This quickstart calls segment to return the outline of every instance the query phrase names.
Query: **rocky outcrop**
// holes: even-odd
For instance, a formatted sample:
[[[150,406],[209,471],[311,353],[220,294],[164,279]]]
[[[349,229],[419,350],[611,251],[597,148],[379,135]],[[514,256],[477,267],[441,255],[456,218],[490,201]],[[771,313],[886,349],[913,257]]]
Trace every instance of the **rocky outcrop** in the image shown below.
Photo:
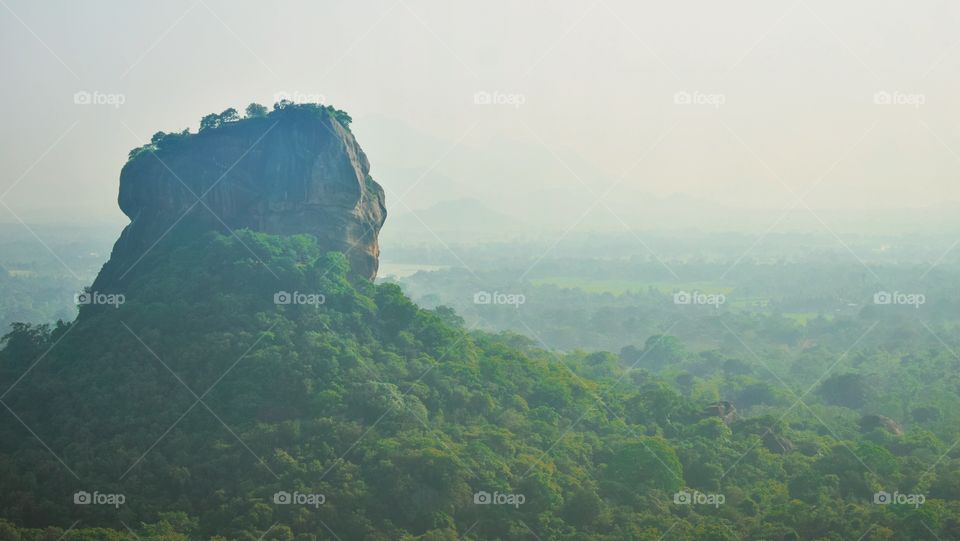
[[[902,436],[904,433],[902,426],[894,420],[885,416],[873,414],[869,414],[861,417],[859,421],[859,426],[863,432],[868,432],[879,428],[895,436]]]
[[[720,417],[726,424],[730,424],[738,419],[737,411],[732,402],[726,401],[719,401],[706,406],[701,413],[701,416],[706,417]]]
[[[794,450],[795,446],[792,441],[780,434],[777,434],[771,431],[766,431],[762,437],[762,442],[765,448],[773,453],[782,454],[788,454]]]
[[[786,427],[782,420],[767,416],[744,419],[735,419],[731,427],[733,432],[741,436],[750,435],[759,437],[763,446],[770,452],[783,455],[788,454],[797,449],[797,445],[785,435]],[[729,411],[735,415],[736,411],[731,405],[723,407],[723,411]],[[725,404],[721,402],[716,404]]]
[[[150,146],[135,154],[122,170],[120,178],[119,207],[131,220],[116,244],[110,259],[92,287],[98,291],[123,290],[145,257],[166,238],[185,231],[198,234],[206,230],[228,231],[243,228],[274,234],[309,234],[317,237],[322,247],[345,253],[355,274],[372,279],[377,273],[379,251],[377,236],[386,216],[383,190],[369,175],[369,161],[345,123],[337,118],[329,107],[291,105],[266,116],[231,122],[193,134],[178,134],[155,138],[156,147]]]

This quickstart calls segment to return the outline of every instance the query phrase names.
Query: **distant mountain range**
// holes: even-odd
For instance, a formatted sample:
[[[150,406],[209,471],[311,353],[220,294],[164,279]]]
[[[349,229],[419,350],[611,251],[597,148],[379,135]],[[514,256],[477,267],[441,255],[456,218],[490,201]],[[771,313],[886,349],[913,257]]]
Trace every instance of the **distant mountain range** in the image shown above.
[[[433,241],[437,238],[464,241],[558,234],[564,231],[596,232],[654,231],[659,233],[708,231],[713,232],[741,232],[761,234],[769,230],[784,233],[808,233],[832,235],[870,234],[887,235],[943,233],[960,227],[960,204],[949,202],[930,207],[878,210],[798,209],[745,209],[711,204],[707,200],[681,195],[661,197],[640,193],[603,204],[583,199],[578,200],[569,193],[559,191],[541,191],[533,199],[542,203],[541,207],[520,215],[475,198],[464,198],[438,202],[424,209],[398,211],[389,218],[382,235],[387,242],[402,240]]]
[[[928,207],[876,209],[808,209],[800,202],[792,210],[788,199],[781,208],[745,208],[687,194],[655,194],[620,181],[568,148],[559,156],[545,146],[498,139],[481,145],[445,141],[392,118],[370,115],[357,122],[355,129],[365,139],[365,148],[379,157],[371,172],[383,185],[393,210],[384,228],[384,238],[431,239],[447,237],[481,239],[506,235],[552,234],[564,231],[698,231],[763,233],[767,231],[850,234],[940,233],[960,226],[960,202],[947,201]]]

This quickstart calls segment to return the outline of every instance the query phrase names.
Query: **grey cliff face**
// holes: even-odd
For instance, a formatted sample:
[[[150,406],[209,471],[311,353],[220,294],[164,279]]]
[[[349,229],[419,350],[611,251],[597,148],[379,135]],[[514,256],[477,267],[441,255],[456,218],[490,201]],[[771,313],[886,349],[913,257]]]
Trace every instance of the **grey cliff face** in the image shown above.
[[[155,152],[138,153],[122,170],[120,178],[119,207],[132,220],[115,245],[110,261],[106,264],[94,284],[94,289],[122,289],[125,281],[135,273],[142,257],[174,232],[214,230],[225,232],[242,228],[273,234],[309,234],[317,237],[322,248],[345,253],[355,274],[371,279],[376,276],[379,255],[378,234],[386,218],[383,188],[369,177],[369,161],[350,131],[327,114],[298,110],[283,110],[266,117],[231,123],[177,140]]]

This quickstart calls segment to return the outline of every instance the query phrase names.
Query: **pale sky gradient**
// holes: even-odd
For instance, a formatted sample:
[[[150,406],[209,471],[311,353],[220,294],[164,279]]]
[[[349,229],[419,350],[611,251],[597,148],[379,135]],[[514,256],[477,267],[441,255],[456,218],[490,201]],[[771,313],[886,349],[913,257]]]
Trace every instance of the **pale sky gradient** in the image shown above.
[[[261,3],[219,0],[150,2],[1,0],[0,9],[3,84],[0,93],[0,200],[25,221],[123,222],[116,205],[117,179],[127,153],[159,130],[196,129],[200,116],[256,101],[270,105],[278,92],[318,95],[354,116],[354,127],[395,212],[458,197],[477,197],[493,206],[507,197],[517,209],[556,189],[586,208],[598,196],[622,203],[645,194],[686,194],[732,206],[788,208],[808,189],[807,204],[815,208],[873,208],[934,205],[960,199],[960,34],[960,3],[945,1],[824,1],[641,2],[614,0],[575,2],[462,2],[411,0]],[[123,106],[74,104],[76,91],[123,94]],[[474,104],[478,90],[520,95],[521,106]],[[674,103],[679,91],[707,101],[723,100],[721,105]],[[876,104],[875,93],[885,91],[903,104]],[[0,204],[0,222],[16,219]]]

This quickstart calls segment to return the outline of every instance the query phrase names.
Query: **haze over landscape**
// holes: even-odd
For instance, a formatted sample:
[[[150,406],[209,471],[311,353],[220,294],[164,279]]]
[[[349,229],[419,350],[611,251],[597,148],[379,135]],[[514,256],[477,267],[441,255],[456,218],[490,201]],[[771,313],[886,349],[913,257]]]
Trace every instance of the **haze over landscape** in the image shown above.
[[[0,541],[639,540],[960,540],[960,122],[959,5],[942,1],[830,3],[822,0],[652,3],[613,0],[459,3],[419,0],[254,3],[200,0],[147,3],[0,0],[0,113]]]
[[[573,215],[608,189],[604,203],[682,195],[675,204],[693,214],[710,206],[786,210],[809,190],[799,208],[852,210],[939,207],[960,197],[950,172],[956,169],[960,134],[950,120],[960,104],[955,88],[959,63],[953,24],[960,8],[949,3],[893,4],[819,2],[649,5],[603,1],[517,5],[505,1],[458,9],[440,2],[286,3],[255,9],[224,2],[171,2],[149,8],[121,2],[97,4],[8,2],[3,19],[4,72],[15,85],[3,85],[2,164],[6,188],[45,155],[3,200],[28,221],[123,221],[112,202],[115,176],[127,149],[159,130],[196,129],[198,117],[229,103],[273,102],[278,94],[335,104],[351,112],[358,133],[377,159],[372,173],[390,180],[389,190],[405,195],[397,213],[471,197],[494,210],[557,226],[553,206]],[[123,105],[79,107],[72,98],[76,91],[123,95]],[[473,103],[478,91],[516,96],[515,103],[485,106]],[[915,97],[919,103],[876,104],[877,92]],[[629,224],[653,228],[623,206],[615,209]],[[674,104],[678,92],[702,97],[704,103]],[[596,221],[610,222],[601,203]]]

